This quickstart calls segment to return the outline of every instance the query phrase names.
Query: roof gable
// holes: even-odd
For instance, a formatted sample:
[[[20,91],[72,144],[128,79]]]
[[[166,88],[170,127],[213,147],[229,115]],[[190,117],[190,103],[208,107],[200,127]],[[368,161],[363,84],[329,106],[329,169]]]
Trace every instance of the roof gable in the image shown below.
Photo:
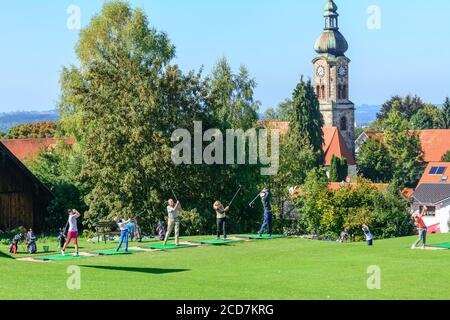
[[[341,158],[345,157],[349,165],[354,165],[356,164],[355,160],[344,139],[338,128],[334,127],[323,127],[324,140],[324,144],[323,149],[325,156],[325,162],[326,166],[330,166],[333,155],[334,156]],[[261,127],[269,129],[276,129],[280,130],[281,135],[287,134],[289,127],[289,122],[283,121],[260,121],[259,124]]]
[[[53,195],[49,189],[27,168],[0,140],[0,156],[5,155],[7,159],[8,159],[16,165],[19,169],[22,172],[33,182],[37,184],[37,186],[47,194],[49,198],[53,197]]]

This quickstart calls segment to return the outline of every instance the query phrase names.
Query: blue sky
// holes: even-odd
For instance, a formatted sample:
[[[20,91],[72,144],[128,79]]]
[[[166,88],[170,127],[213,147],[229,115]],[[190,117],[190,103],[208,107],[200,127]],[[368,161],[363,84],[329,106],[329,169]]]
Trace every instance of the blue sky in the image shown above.
[[[168,33],[170,38],[177,47],[177,57],[174,61],[184,70],[199,69],[202,64],[208,73],[220,57],[226,56],[236,70],[240,64],[245,64],[258,82],[256,96],[262,103],[262,110],[275,105],[290,96],[301,75],[312,76],[313,44],[323,28],[322,11],[327,0],[129,0],[132,5],[144,8],[153,26]],[[449,0],[336,0],[339,9],[341,31],[349,42],[350,48],[347,54],[351,61],[351,99],[358,104],[379,104],[388,99],[391,95],[413,93],[420,95],[426,102],[443,103],[445,96],[450,95],[450,42],[448,37],[450,4]],[[92,15],[100,11],[103,1],[97,0],[18,0],[4,2],[0,11],[0,112],[18,110],[46,110],[54,108],[59,95],[59,72],[63,66],[77,63],[73,50],[79,31],[67,29],[67,8],[71,5],[80,6],[82,26],[86,25]],[[381,30],[374,30],[367,27],[369,16],[367,10],[370,5],[377,5],[381,10]]]

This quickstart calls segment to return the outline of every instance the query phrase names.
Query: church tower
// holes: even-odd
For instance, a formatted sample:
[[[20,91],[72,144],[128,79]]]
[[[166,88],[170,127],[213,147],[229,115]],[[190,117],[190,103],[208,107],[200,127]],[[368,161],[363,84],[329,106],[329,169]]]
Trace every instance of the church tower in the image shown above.
[[[337,127],[340,131],[345,140],[347,145],[354,155],[355,149],[355,106],[349,99],[349,67],[350,59],[345,56],[345,53],[348,49],[348,44],[346,40],[339,30],[337,7],[333,0],[328,0],[324,11],[325,27],[315,44],[315,50],[318,55],[313,61],[314,67],[314,85],[320,104],[320,110],[324,117],[325,127]]]

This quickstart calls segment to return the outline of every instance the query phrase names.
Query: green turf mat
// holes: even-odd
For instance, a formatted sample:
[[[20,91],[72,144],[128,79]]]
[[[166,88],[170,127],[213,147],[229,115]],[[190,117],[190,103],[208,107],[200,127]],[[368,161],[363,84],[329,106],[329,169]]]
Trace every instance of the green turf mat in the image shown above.
[[[251,240],[258,239],[276,239],[285,238],[285,236],[281,235],[274,235],[270,236],[266,234],[264,234],[261,236],[257,234],[255,235],[241,235],[237,236],[238,238],[253,239]]]
[[[92,252],[101,255],[116,255],[129,254],[141,252],[142,251],[134,250],[128,250],[128,252],[125,252],[124,249],[122,249],[118,252],[117,253],[116,249],[112,249],[108,250],[97,250]]]
[[[432,247],[445,248],[450,249],[450,243],[443,243],[445,244],[441,244],[429,245]]]
[[[59,255],[44,256],[40,256],[32,257],[39,260],[50,261],[62,261],[69,260],[80,259],[83,257],[79,256],[75,257],[71,254],[66,254],[65,256]]]
[[[165,246],[162,244],[156,244],[152,245],[149,245],[142,248],[155,249],[179,249],[183,248],[194,247],[194,246],[186,244],[181,244],[178,246],[177,246],[174,244],[168,244]]]
[[[218,239],[220,240],[214,239],[211,239],[207,240],[191,241],[194,243],[207,244],[216,245],[220,245],[230,243],[242,242],[242,240],[234,240],[226,239],[228,240]]]

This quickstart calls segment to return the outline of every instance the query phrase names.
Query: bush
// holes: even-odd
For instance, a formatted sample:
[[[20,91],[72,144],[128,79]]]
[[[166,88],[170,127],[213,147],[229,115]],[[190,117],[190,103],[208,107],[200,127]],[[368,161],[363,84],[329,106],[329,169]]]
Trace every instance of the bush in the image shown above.
[[[357,184],[344,187],[336,191],[331,191],[312,174],[302,188],[300,196],[296,201],[301,217],[294,226],[298,230],[303,231],[307,234],[312,234],[337,238],[344,228],[349,228],[351,234],[354,234],[357,239],[364,237],[361,228],[363,224],[368,225],[376,238],[386,238],[412,235],[414,227],[408,211],[408,202],[402,198],[398,189],[392,186],[383,191],[379,191],[371,181],[360,179]]]
[[[202,227],[202,220],[200,215],[196,209],[194,209],[190,211],[184,211],[180,214],[179,219],[180,217],[180,223],[182,227],[181,230],[182,233],[187,236],[197,235],[201,233]]]

